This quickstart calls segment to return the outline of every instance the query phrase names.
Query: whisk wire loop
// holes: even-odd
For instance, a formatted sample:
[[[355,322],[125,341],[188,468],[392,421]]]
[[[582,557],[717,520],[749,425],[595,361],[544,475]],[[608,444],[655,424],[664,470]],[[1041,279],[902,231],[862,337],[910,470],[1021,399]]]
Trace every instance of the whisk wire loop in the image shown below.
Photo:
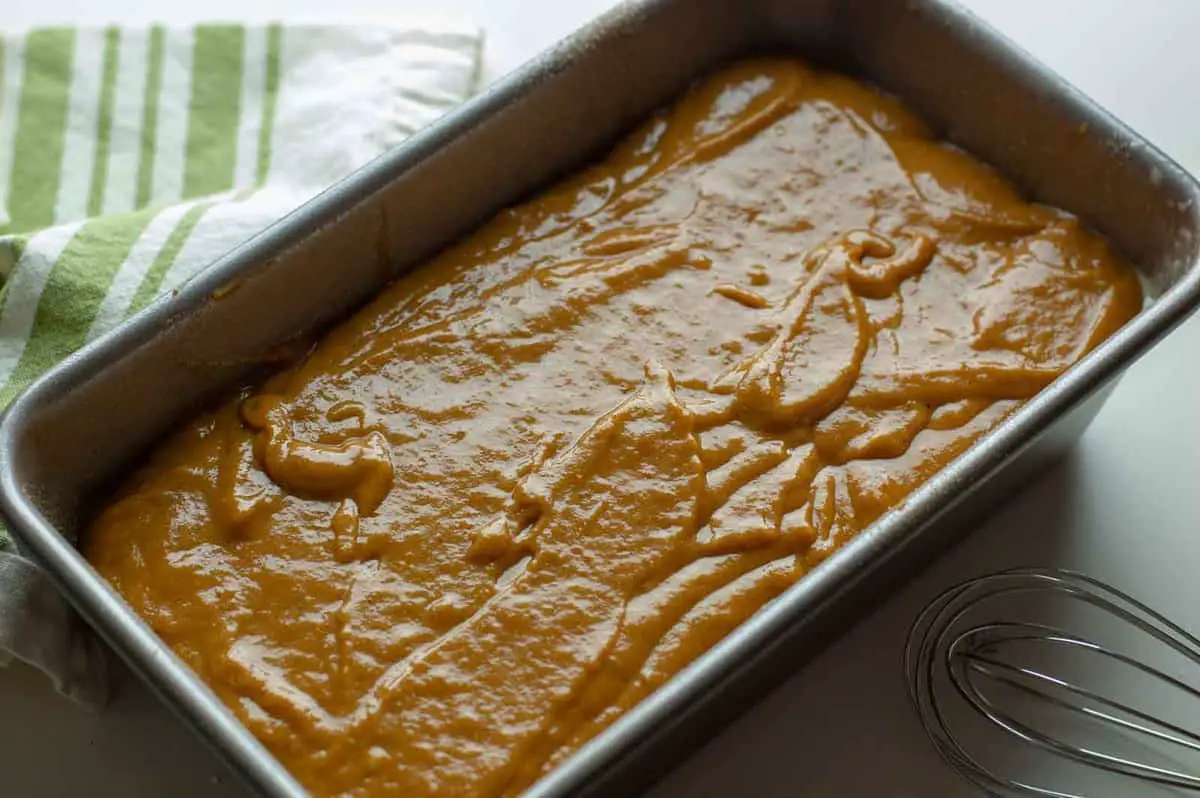
[[[1079,794],[1044,785],[1035,785],[996,774],[968,749],[949,713],[955,696],[992,727],[1037,750],[1114,775],[1200,793],[1200,773],[1172,769],[1066,740],[1025,722],[990,695],[986,687],[1001,686],[1098,727],[1121,732],[1129,738],[1168,744],[1200,754],[1200,733],[1065,678],[1019,662],[1019,654],[1039,646],[1046,650],[1071,652],[1123,667],[1200,704],[1200,689],[1133,656],[1055,626],[1025,621],[981,619],[983,610],[1001,611],[1014,598],[1048,594],[1085,603],[1153,639],[1194,665],[1200,665],[1200,639],[1129,595],[1088,576],[1072,571],[1048,569],[1016,569],[966,580],[942,592],[920,612],[911,629],[903,657],[909,696],[934,747],[945,762],[990,796],[1040,796],[1044,798],[1084,798]]]
[[[983,674],[996,681],[1065,710],[1119,726],[1128,730],[1145,734],[1159,740],[1188,748],[1200,752],[1200,736],[1180,726],[1168,722],[1123,703],[1062,680],[1028,668],[1021,668],[976,654],[966,654],[964,658],[970,671]],[[1033,681],[1048,684],[1096,703],[1117,709],[1161,728],[1157,729],[1137,724],[1118,716],[1105,713],[1087,706],[1073,704],[1010,674],[1018,674]],[[971,701],[979,712],[997,711],[993,703],[976,689],[970,689],[964,697]],[[1000,718],[993,718],[1000,724]]]

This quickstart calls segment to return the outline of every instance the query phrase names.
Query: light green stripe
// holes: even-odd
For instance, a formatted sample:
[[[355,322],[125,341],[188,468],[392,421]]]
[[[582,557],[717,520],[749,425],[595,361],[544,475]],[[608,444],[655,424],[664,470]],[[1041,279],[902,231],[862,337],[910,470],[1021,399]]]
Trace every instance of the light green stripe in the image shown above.
[[[161,25],[151,27],[149,38],[147,65],[141,132],[140,150],[135,207],[140,208],[144,207],[151,201],[153,166],[157,130],[158,108],[161,93],[165,44],[165,31]]]
[[[53,266],[41,295],[28,342],[8,382],[0,393],[0,406],[6,405],[22,389],[43,372],[86,343],[86,335],[118,269],[158,209],[145,209],[134,213],[101,217],[88,222],[75,234]]]
[[[88,216],[96,216],[101,213],[104,193],[106,188],[110,142],[112,132],[120,37],[120,29],[111,25],[106,31],[106,39],[103,66],[100,101],[98,110],[95,154],[88,205]]]
[[[179,254],[191,233],[202,216],[214,203],[209,202],[196,204],[186,212],[171,232],[139,286],[130,305],[127,316],[131,316],[148,305],[156,296],[169,269]]]
[[[244,54],[245,27],[238,25],[204,25],[196,27],[183,190],[184,197],[189,198],[226,191],[234,185],[237,153],[237,134]]]
[[[68,28],[43,28],[29,33],[26,40],[24,81],[20,99],[13,155],[13,170],[9,194],[11,223],[2,232],[21,232],[49,225],[54,221],[54,211],[61,173],[68,105],[71,83],[75,38],[74,31]]]
[[[0,109],[3,108],[6,92],[5,72],[7,40],[5,36],[0,32]],[[9,179],[10,175],[0,174],[0,186],[5,185]],[[6,120],[0,116],[0,125],[10,124],[12,120]],[[0,291],[5,281],[4,276],[0,274]],[[0,194],[0,205],[5,204],[4,199],[2,194]],[[0,535],[0,549],[4,548],[3,545],[2,535]],[[2,299],[2,293],[0,293],[0,299]],[[2,302],[0,302],[0,307],[2,307]]]
[[[265,83],[265,93],[262,117],[259,133],[257,180],[258,185],[265,184],[269,171],[271,156],[271,146],[276,110],[276,101],[280,82],[282,43],[282,26],[277,23],[268,26],[267,37],[267,53]]]
[[[3,34],[0,34],[0,108],[2,108],[6,94],[5,72],[7,39]],[[8,175],[0,175],[0,184],[7,179]],[[0,123],[6,122],[1,117]]]

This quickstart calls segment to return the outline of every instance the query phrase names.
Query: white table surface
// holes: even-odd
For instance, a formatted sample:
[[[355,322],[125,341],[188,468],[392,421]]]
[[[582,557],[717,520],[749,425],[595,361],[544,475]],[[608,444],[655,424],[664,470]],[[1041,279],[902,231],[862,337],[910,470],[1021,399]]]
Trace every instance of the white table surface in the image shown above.
[[[676,771],[653,792],[657,798],[692,796],[953,796],[971,793],[937,761],[908,705],[898,664],[906,629],[918,608],[941,588],[963,577],[1012,565],[1055,565],[1079,568],[1116,583],[1200,630],[1200,398],[1200,317],[1186,324],[1130,370],[1071,458],[1012,501],[972,536]],[[1195,172],[1200,173],[1200,2],[1184,0],[968,0],[969,6]],[[107,713],[95,715],[62,701],[33,671],[15,666],[0,673],[0,796],[238,796],[244,793],[230,775],[189,733],[131,678]],[[422,8],[467,13],[488,29],[488,74],[502,74],[609,6],[608,0],[443,0],[435,5],[419,0],[338,0],[339,13],[375,20]],[[184,4],[161,0],[3,0],[0,23],[12,28],[53,22],[188,21],[201,18],[329,18],[329,0],[214,0]]]

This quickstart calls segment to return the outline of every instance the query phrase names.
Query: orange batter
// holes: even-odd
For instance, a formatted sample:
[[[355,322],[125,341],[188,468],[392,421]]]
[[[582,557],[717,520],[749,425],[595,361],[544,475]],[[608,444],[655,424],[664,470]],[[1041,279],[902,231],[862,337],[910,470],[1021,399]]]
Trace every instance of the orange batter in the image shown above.
[[[917,487],[1139,310],[1142,297],[1133,271],[1067,213],[1028,204],[987,167],[939,142],[898,103],[844,77],[815,72],[793,59],[740,62],[700,83],[674,107],[655,116],[596,167],[509,211],[396,284],[324,339],[299,365],[184,427],[96,520],[85,540],[89,560],[303,783],[317,795],[510,796],[533,782]]]

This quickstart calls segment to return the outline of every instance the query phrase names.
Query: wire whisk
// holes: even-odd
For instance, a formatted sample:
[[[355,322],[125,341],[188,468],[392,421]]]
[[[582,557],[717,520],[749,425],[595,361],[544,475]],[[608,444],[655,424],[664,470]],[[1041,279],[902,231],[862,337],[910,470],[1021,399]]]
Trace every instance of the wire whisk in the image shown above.
[[[1091,577],[1067,570],[1017,569],[971,579],[943,592],[921,612],[909,632],[904,662],[910,697],[930,740],[944,761],[988,795],[1084,798],[1078,783],[1102,773],[1112,783],[1113,795],[1141,794],[1152,783],[1188,793],[1200,793],[1200,757],[1181,765],[1200,751],[1200,639],[1142,603]],[[1055,756],[1057,782],[1070,770],[1069,784],[1060,785],[1004,776],[993,762],[999,749],[1016,745],[1021,756],[1035,753]],[[1094,633],[1071,632],[1060,623],[1021,619],[1032,610],[1045,616],[1051,605],[1075,619],[1068,625],[1090,628]],[[1151,695],[1159,696],[1159,704],[1151,708]],[[1158,663],[1169,659],[1174,667]]]

